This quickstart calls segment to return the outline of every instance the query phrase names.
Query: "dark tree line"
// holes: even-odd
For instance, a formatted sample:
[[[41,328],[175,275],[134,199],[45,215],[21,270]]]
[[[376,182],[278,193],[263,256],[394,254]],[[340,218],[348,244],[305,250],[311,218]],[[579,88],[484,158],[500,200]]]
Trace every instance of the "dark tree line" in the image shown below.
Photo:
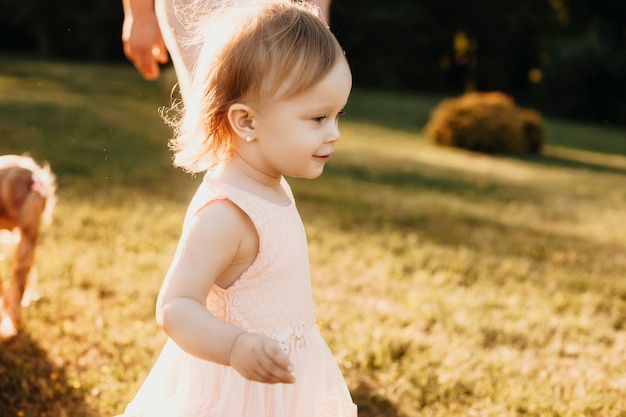
[[[0,0],[0,50],[33,53],[45,58],[57,58],[94,61],[119,61],[124,57],[121,48],[121,23],[123,18],[121,0]]]
[[[467,90],[503,91],[526,103],[567,117],[626,123],[626,0],[399,0],[386,2],[378,0],[335,0],[332,12],[332,25],[346,49],[353,67],[356,84],[375,87],[459,94]]]
[[[626,0],[433,0],[334,0],[331,12],[332,27],[345,48],[353,70],[356,85],[374,88],[458,94],[468,90],[502,90],[526,103],[570,117],[626,123]],[[120,40],[122,16],[121,0],[0,0],[0,51],[36,54],[44,57],[105,62],[124,62]]]

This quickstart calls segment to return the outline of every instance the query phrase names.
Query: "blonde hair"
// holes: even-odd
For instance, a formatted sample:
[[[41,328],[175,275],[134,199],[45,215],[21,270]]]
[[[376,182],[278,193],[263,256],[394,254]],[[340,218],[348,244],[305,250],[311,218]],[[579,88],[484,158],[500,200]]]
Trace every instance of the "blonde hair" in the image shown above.
[[[239,102],[259,104],[269,98],[289,98],[306,90],[321,80],[343,56],[343,51],[335,37],[318,16],[319,10],[303,2],[298,3],[287,0],[276,0],[260,3],[256,0],[254,4],[248,3],[227,7],[222,11],[210,10],[210,22],[199,20],[200,36],[198,40],[204,44],[192,76],[192,93],[189,100],[185,102],[179,119],[169,119],[177,135],[169,142],[174,154],[174,164],[192,172],[200,172],[211,168],[220,162],[230,157],[233,133],[228,120],[228,112],[231,105]]]

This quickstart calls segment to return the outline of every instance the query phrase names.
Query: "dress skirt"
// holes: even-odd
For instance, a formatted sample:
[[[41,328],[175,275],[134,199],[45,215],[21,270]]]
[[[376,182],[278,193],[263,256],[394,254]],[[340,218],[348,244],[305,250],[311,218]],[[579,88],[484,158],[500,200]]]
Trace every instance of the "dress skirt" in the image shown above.
[[[239,374],[234,368],[199,359],[184,352],[172,341],[168,340],[159,358],[134,399],[121,416],[126,417],[355,417],[357,412],[342,375],[330,350],[320,335],[319,329],[315,327],[298,340],[291,342],[291,346],[281,346],[289,355],[294,368],[295,384],[267,384],[248,380]]]

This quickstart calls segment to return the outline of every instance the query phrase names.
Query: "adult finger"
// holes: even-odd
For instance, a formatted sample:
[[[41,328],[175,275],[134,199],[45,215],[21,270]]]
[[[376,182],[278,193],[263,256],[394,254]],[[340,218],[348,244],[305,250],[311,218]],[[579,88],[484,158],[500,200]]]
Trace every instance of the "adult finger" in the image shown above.
[[[158,64],[153,55],[151,51],[146,51],[134,57],[133,63],[137,69],[142,75],[146,80],[154,80],[158,78],[160,72]]]

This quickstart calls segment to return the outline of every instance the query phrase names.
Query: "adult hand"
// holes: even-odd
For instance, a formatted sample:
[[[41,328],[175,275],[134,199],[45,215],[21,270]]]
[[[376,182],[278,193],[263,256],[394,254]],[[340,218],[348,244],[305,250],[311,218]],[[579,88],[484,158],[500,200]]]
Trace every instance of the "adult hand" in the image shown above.
[[[251,380],[266,383],[294,383],[295,379],[292,374],[293,368],[291,363],[288,357],[273,340],[263,335],[250,333],[245,332],[238,336],[232,349],[230,355],[230,365],[234,368],[244,377]]]
[[[158,78],[160,73],[159,64],[165,64],[168,60],[168,56],[157,20],[156,15],[152,12],[145,12],[139,15],[132,15],[126,14],[124,19],[122,31],[122,38],[125,55],[142,75],[146,80],[154,80]]]

